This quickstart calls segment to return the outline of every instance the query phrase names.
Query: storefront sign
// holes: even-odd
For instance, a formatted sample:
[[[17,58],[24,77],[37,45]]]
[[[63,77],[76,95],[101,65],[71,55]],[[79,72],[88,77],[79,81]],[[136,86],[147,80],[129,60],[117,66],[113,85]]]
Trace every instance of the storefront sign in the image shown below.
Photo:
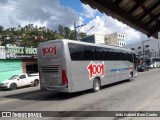
[[[6,47],[6,58],[9,59],[13,59],[28,58],[36,58],[37,52],[37,48],[22,47]]]

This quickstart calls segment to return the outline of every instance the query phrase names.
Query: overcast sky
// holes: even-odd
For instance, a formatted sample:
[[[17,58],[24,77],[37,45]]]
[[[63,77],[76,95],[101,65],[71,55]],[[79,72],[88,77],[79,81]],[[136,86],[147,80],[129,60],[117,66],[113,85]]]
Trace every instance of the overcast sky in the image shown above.
[[[51,29],[56,30],[59,24],[70,28],[73,29],[73,27],[75,21],[76,25],[87,24],[80,29],[80,31],[85,32],[87,32],[88,35],[92,34],[96,34],[96,33],[104,35],[105,34],[116,32],[122,33],[126,35],[126,41],[128,44],[148,39],[147,36],[135,30],[113,18],[102,13],[95,9],[93,9],[89,6],[82,3],[78,0],[0,0],[0,25],[1,25],[5,28],[16,27],[20,24],[22,26],[24,26],[30,23],[39,26],[45,26]],[[93,26],[95,26],[91,29],[89,29]]]

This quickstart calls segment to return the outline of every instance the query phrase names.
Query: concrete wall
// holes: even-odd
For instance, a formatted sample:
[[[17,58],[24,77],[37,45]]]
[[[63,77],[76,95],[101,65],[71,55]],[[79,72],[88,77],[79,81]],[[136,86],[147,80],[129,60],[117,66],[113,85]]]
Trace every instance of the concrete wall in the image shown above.
[[[1,81],[5,80],[9,78],[13,75],[17,74],[21,74],[22,72],[22,64],[21,60],[0,60],[0,81]]]
[[[6,55],[5,46],[0,46],[0,59],[6,59]]]
[[[95,43],[100,44],[100,43],[104,44],[105,42],[104,35],[96,34],[95,35]]]

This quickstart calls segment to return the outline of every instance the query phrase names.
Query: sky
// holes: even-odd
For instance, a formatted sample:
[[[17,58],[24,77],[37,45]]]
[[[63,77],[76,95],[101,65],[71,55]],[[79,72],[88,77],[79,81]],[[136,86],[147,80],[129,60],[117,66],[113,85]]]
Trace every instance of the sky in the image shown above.
[[[77,28],[78,33],[79,32],[83,32],[87,33],[87,35],[97,34],[101,34],[103,35],[112,33],[116,32],[120,33],[125,34],[126,38],[126,43],[128,44],[137,42],[148,39],[147,36],[136,30],[117,20],[112,18],[112,17],[100,12],[96,9],[92,9],[89,5],[82,4],[80,0],[0,0],[0,25],[2,25],[5,29],[13,27],[17,27],[19,25],[24,26],[28,24],[33,24],[39,26],[45,26],[53,30],[57,30],[57,26],[60,25],[66,26],[73,30],[74,28],[74,21],[76,24],[76,26],[81,25],[85,25],[85,26]]]

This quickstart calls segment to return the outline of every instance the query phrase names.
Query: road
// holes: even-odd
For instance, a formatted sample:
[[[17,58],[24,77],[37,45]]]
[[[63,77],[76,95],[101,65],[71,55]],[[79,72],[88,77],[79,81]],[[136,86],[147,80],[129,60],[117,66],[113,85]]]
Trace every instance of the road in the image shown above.
[[[160,92],[160,69],[153,69],[146,72],[141,72],[135,80],[131,82],[121,82],[103,87],[102,88],[99,92],[93,93],[89,90],[81,92],[70,94],[59,93],[55,93],[47,91],[41,91],[40,92],[39,87],[30,87],[13,91],[0,91],[0,110],[3,111],[137,111],[141,110],[147,105],[151,102],[151,100],[159,95],[160,95],[159,90]],[[117,120],[119,118],[106,118],[109,119]],[[87,117],[83,119],[98,119],[96,118],[87,118]],[[71,118],[73,119],[79,119],[81,118]],[[61,118],[53,118],[56,119],[63,119]],[[51,118],[44,118],[47,119],[53,119]]]

